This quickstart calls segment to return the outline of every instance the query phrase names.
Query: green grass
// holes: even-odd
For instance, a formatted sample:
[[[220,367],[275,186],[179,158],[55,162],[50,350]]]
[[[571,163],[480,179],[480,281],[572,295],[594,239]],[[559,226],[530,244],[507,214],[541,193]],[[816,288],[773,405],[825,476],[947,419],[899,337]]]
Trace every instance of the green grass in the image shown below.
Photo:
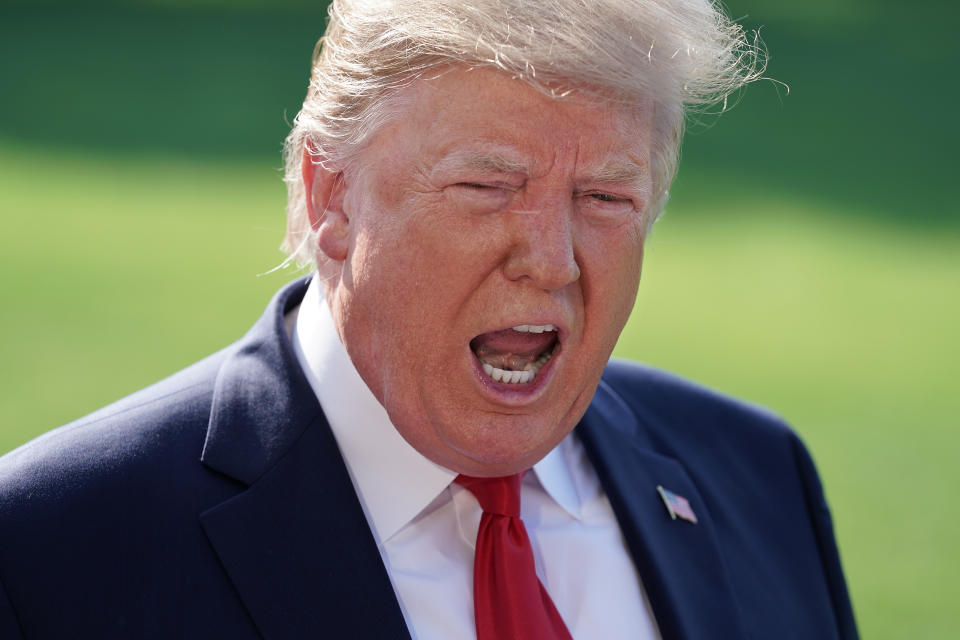
[[[81,158],[65,152],[46,154],[6,150],[0,153],[0,184],[5,232],[0,241],[0,297],[0,324],[6,337],[0,348],[0,384],[4,390],[4,402],[0,404],[0,449],[6,449],[29,436],[66,421],[174,371],[239,337],[259,314],[273,292],[289,275],[261,275],[283,260],[276,248],[282,235],[284,188],[268,164],[261,167],[192,165],[183,161]]]

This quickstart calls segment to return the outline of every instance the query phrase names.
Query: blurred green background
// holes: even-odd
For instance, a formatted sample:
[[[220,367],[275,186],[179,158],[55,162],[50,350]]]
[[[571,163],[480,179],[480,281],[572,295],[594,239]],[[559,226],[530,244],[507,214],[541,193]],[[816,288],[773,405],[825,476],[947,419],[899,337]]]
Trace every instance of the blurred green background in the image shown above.
[[[862,634],[866,638],[944,638],[956,635],[960,525],[955,495],[960,483],[958,418],[960,237],[955,153],[958,147],[955,29],[960,13],[955,3],[872,0],[735,0],[729,13],[763,35],[771,53],[768,75],[790,86],[765,81],[749,87],[733,110],[719,118],[704,116],[691,126],[673,199],[651,239],[636,311],[617,353],[660,366],[773,408],[789,419],[811,447],[824,479]],[[280,178],[280,145],[305,91],[310,52],[325,23],[324,7],[302,0],[145,0],[100,2],[7,2],[0,11],[0,237],[0,453],[169,374],[239,337],[258,316],[272,293],[295,273],[266,273],[279,263],[285,193]]]

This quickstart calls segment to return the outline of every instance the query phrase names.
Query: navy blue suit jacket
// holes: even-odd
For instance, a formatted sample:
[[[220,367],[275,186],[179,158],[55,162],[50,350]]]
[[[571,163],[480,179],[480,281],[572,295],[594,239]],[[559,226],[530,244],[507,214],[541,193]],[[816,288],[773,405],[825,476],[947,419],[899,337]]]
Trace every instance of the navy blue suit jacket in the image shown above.
[[[0,459],[0,639],[98,638],[408,638],[400,608],[324,414],[297,363],[284,330],[283,314],[298,303],[306,286],[302,280],[282,290],[250,332],[235,345],[155,385],[21,447]],[[856,632],[828,512],[814,466],[797,436],[774,416],[649,368],[613,361],[576,433],[585,445],[615,511],[664,639],[804,639],[855,638]],[[659,484],[688,499],[700,522],[672,521],[657,492]]]

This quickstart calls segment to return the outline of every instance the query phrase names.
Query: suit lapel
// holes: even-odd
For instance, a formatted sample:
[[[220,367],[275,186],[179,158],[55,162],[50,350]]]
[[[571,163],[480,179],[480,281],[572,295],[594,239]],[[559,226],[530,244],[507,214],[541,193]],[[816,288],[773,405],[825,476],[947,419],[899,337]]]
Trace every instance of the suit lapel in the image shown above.
[[[209,467],[249,485],[245,491],[201,514],[200,522],[246,608],[264,638],[399,638],[408,637],[407,628],[377,547],[332,434],[313,393],[296,362],[283,327],[283,314],[300,301],[306,283],[301,282],[282,291],[272,302],[265,315],[224,362],[216,384],[210,422],[202,460]]]
[[[202,514],[202,525],[261,634],[268,638],[407,638],[407,629],[388,576],[344,466],[323,417],[310,426],[287,456],[242,494]]]
[[[593,402],[577,429],[609,498],[647,594],[664,640],[690,640],[709,637],[745,638],[740,616],[719,548],[708,507],[679,461],[651,450],[636,416],[610,387],[602,382]],[[699,522],[693,524],[680,519],[672,520],[657,490],[658,485],[687,498]]]

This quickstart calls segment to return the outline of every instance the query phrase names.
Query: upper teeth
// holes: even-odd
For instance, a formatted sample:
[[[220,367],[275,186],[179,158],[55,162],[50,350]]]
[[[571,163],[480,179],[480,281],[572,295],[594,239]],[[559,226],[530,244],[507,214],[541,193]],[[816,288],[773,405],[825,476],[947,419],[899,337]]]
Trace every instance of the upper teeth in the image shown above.
[[[542,333],[546,331],[555,331],[557,330],[555,326],[551,324],[547,324],[545,325],[518,325],[511,328],[515,331],[522,332]]]

